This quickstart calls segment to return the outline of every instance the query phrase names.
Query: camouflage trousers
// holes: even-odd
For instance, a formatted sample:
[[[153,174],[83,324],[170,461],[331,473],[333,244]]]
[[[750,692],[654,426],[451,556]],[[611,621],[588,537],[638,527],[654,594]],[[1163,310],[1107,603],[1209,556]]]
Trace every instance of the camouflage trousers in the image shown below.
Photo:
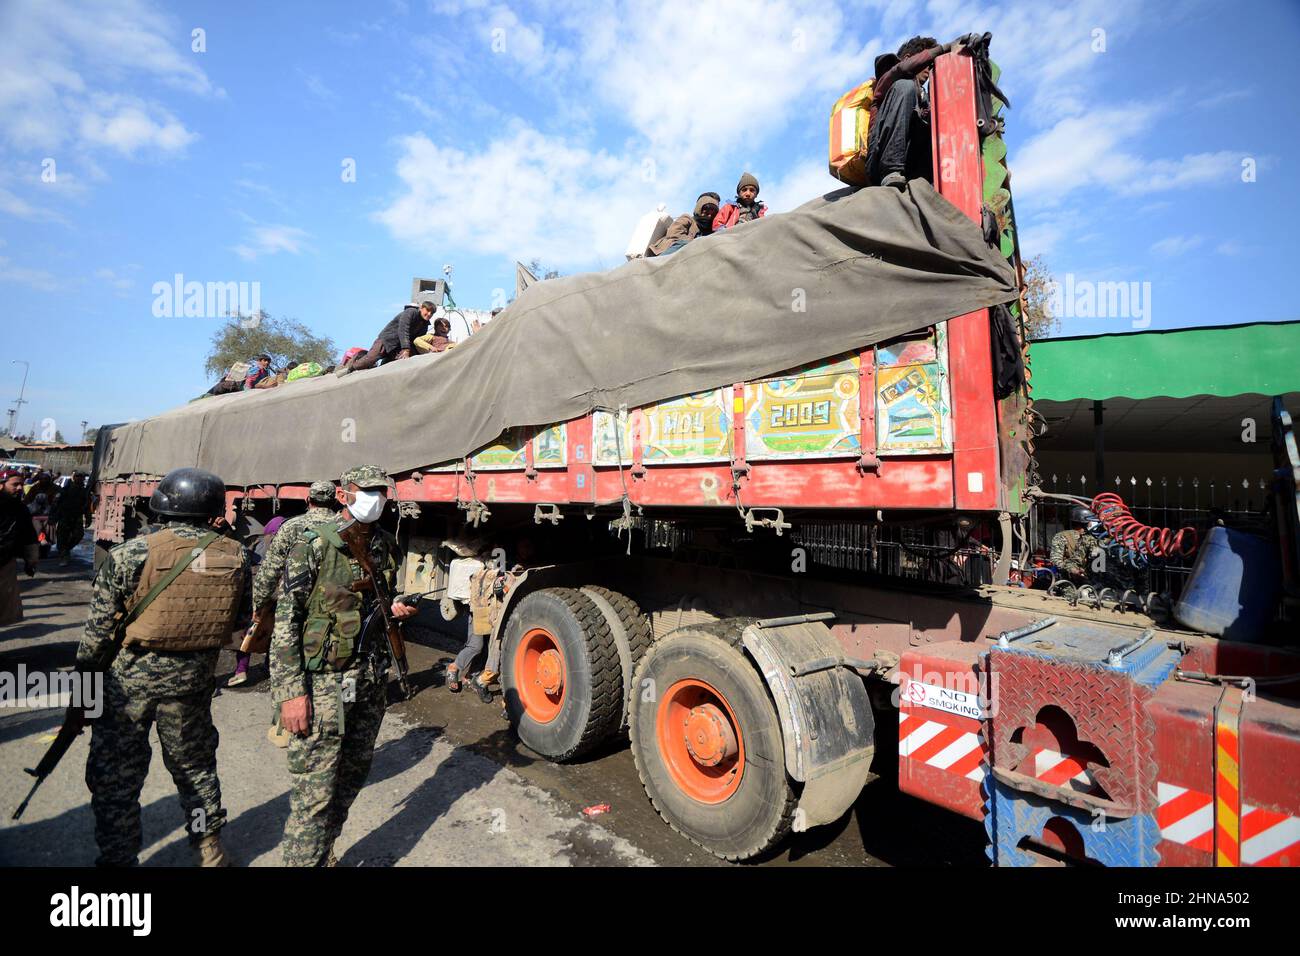
[[[142,841],[139,797],[151,762],[150,729],[156,723],[164,764],[175,782],[183,812],[183,826],[192,842],[223,827],[225,819],[216,764],[218,733],[210,717],[218,650],[174,653],[139,650],[124,647],[104,680],[103,714],[93,722],[86,776],[95,818],[95,836],[100,852],[98,866],[135,865]]]
[[[292,735],[288,748],[288,764],[291,776],[290,815],[286,824],[282,852],[285,866],[323,866],[346,821],[351,806],[364,785],[370,769],[376,739],[387,705],[385,676],[370,664],[340,673],[318,672],[309,675],[313,713],[312,732],[307,737]],[[346,676],[356,677],[355,701],[342,701],[342,683]]]

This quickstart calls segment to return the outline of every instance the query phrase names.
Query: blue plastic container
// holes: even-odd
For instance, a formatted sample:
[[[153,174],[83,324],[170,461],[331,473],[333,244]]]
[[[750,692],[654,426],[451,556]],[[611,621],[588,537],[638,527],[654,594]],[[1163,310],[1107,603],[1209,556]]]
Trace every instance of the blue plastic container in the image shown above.
[[[1235,641],[1250,642],[1261,641],[1275,613],[1280,592],[1280,562],[1276,549],[1270,541],[1244,532],[1216,526],[1209,533],[1201,545],[1195,566],[1173,612],[1178,622],[1189,629]]]

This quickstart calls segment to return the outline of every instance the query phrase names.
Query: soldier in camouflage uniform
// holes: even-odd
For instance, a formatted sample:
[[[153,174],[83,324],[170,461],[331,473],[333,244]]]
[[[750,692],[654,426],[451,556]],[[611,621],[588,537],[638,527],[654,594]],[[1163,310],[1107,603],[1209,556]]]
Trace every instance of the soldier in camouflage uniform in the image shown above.
[[[265,615],[274,613],[273,605],[289,555],[304,533],[321,524],[335,521],[337,514],[333,506],[336,501],[335,487],[329,480],[320,480],[310,484],[307,511],[284,522],[274,536],[262,562],[257,566],[253,582],[252,598],[254,611],[252,625],[254,631]],[[248,678],[247,669],[253,652],[241,649],[237,656],[235,673],[227,680],[227,686],[233,687],[245,684]],[[255,647],[260,653],[265,647]]]
[[[185,467],[165,475],[149,502],[154,515],[168,521],[160,530],[113,547],[95,579],[87,624],[76,655],[79,670],[101,670],[113,653],[118,616],[131,612],[177,563],[194,554],[188,566],[126,627],[122,645],[104,678],[103,714],[93,722],[85,779],[92,795],[99,866],[135,865],[141,844],[140,794],[151,759],[150,728],[156,724],[164,762],[176,784],[184,814],[184,826],[203,866],[227,866],[218,834],[225,821],[216,764],[218,734],[209,712],[219,648],[228,642],[240,618],[250,613],[251,568],[248,553],[237,541],[215,534],[209,523],[224,512],[224,485],[216,475]]]
[[[1063,576],[1075,583],[1083,583],[1088,580],[1093,553],[1099,543],[1085,529],[1087,522],[1095,516],[1080,505],[1071,510],[1071,527],[1056,534],[1051,541],[1050,562],[1060,570]]]
[[[369,628],[363,627],[376,608],[376,596],[344,539],[355,536],[393,596],[399,575],[399,552],[395,537],[375,525],[386,504],[389,480],[378,466],[359,466],[342,477],[346,505],[337,525],[325,523],[305,532],[289,555],[277,607],[270,657],[273,701],[280,707],[280,725],[292,735],[287,753],[291,778],[290,814],[281,848],[286,866],[327,866],[335,864],[333,846],[368,775],[375,741],[387,705],[387,647],[381,619],[376,614]],[[389,613],[397,619],[413,616],[417,610],[394,600]]]
[[[1145,566],[1135,567],[1130,562],[1133,556],[1108,536],[1100,520],[1093,512],[1080,506],[1071,510],[1071,529],[1059,532],[1052,538],[1050,560],[1075,585],[1090,584],[1099,589],[1108,587],[1120,592],[1134,590],[1140,593],[1146,591],[1148,578]]]

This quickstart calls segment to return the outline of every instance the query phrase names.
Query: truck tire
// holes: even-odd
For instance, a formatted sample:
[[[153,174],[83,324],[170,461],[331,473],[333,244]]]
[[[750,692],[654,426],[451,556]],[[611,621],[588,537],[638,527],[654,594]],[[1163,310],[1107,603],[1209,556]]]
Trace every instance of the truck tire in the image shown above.
[[[673,829],[716,856],[733,861],[749,859],[778,844],[790,830],[798,795],[785,770],[783,740],[778,714],[758,673],[738,645],[743,623],[724,621],[680,628],[652,645],[636,671],[630,718],[631,746],[638,773],[653,806]]]
[[[566,588],[547,588],[524,596],[510,614],[503,646],[501,682],[508,714],[522,742],[538,754],[556,762],[573,761],[618,729],[623,697],[623,682],[617,648],[606,618],[593,601],[579,591]]]
[[[633,674],[653,640],[653,633],[649,620],[635,601],[624,594],[597,586],[584,586],[581,591],[592,599],[605,616],[615,640],[619,654],[621,673],[623,680],[623,695],[620,713],[619,729],[627,728]]]

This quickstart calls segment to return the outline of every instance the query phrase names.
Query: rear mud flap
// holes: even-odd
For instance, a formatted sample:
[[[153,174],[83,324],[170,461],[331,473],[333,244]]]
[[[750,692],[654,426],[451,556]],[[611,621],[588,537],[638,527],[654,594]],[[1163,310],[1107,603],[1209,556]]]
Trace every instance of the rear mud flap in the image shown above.
[[[843,651],[828,628],[820,620],[767,627],[751,625],[742,634],[744,648],[758,666],[776,704],[782,727],[787,772],[804,786],[796,812],[794,829],[800,831],[838,820],[855,802],[867,779],[874,748],[874,718],[864,681],[856,672],[841,664]]]

